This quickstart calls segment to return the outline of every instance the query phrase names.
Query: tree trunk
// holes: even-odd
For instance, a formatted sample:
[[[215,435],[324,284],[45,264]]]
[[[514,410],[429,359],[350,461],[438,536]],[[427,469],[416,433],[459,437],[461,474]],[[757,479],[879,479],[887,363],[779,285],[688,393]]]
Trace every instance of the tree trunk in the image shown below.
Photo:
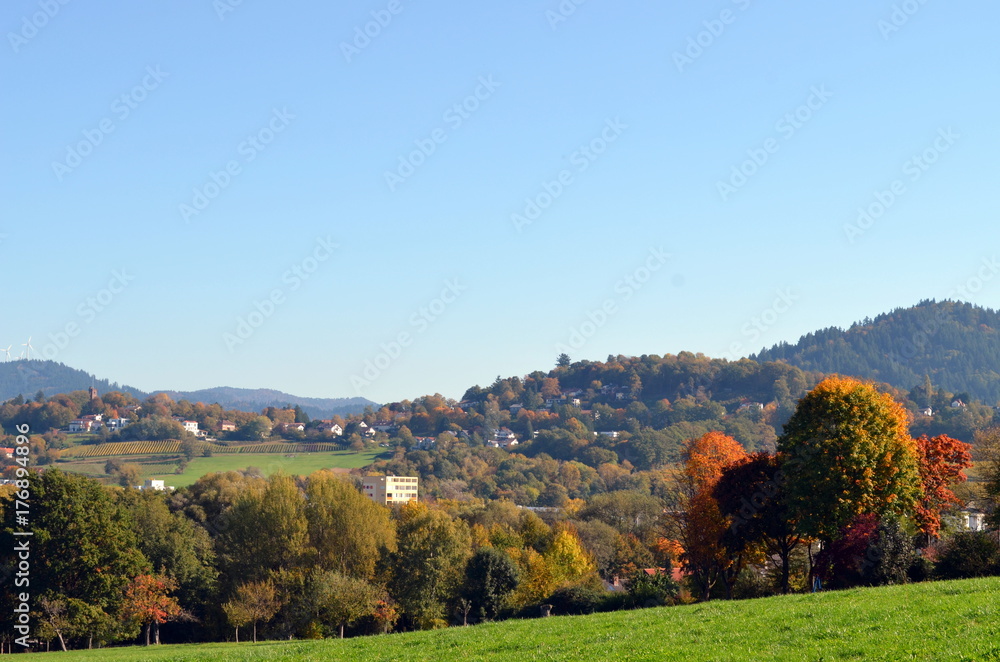
[[[239,643],[239,630],[238,625],[235,629],[235,639],[236,643]]]
[[[150,625],[151,624],[147,623],[144,628],[145,647],[150,645]]]
[[[153,640],[155,645],[160,645],[160,631],[159,622],[154,620],[153,626],[154,636]]]
[[[253,624],[253,642],[257,644],[257,633],[256,620]]]
[[[87,646],[88,650],[92,650],[93,636],[92,634],[88,636],[88,641]]]
[[[781,583],[781,588],[782,594],[788,594],[790,591],[789,581],[790,583],[790,551],[784,550],[782,554]]]
[[[345,626],[342,622],[339,626],[339,634],[341,639],[345,638],[344,637]]]
[[[60,642],[61,647],[63,652],[67,651],[67,648],[62,633],[58,629],[56,632]]]

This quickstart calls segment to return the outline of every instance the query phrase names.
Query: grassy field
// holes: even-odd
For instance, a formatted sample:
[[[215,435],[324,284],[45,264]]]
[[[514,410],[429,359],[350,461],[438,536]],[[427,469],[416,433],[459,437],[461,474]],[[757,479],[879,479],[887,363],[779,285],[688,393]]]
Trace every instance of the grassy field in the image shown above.
[[[681,607],[498,623],[479,626],[344,640],[165,646],[154,649],[129,648],[52,654],[48,657],[65,661],[182,662],[193,660],[229,662],[275,660],[299,662],[325,660],[408,661],[477,660],[617,661],[662,660],[755,662],[785,660],[885,660],[970,661],[1000,660],[1000,578],[790,596],[738,602],[717,602]]]
[[[370,464],[384,452],[379,450],[370,450],[357,453],[342,451],[285,454],[279,453],[245,453],[218,455],[207,458],[196,458],[190,462],[182,475],[174,473],[180,459],[164,461],[163,455],[127,456],[118,456],[114,458],[124,463],[136,463],[142,468],[142,479],[148,478],[163,479],[169,485],[180,487],[191,485],[199,478],[209,473],[244,469],[251,466],[259,468],[267,476],[280,470],[293,475],[307,475],[324,468],[343,469],[361,468]],[[60,470],[83,474],[96,478],[105,478],[104,468],[108,458],[77,458],[55,464]]]
[[[259,468],[266,476],[279,471],[295,475],[307,475],[321,469],[330,468],[350,469],[364,467],[371,463],[380,455],[380,451],[371,450],[355,453],[348,451],[339,451],[320,453],[274,454],[238,454],[218,455],[206,458],[196,458],[191,461],[183,474],[170,473],[144,476],[148,478],[164,479],[170,486],[181,487],[191,485],[199,478],[209,473],[244,469],[251,466]]]

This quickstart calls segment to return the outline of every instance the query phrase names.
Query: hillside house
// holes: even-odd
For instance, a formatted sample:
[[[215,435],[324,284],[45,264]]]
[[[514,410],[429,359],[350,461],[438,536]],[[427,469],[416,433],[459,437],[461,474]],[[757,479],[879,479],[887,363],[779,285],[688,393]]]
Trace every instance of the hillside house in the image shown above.
[[[492,439],[488,444],[494,447],[506,449],[519,444],[518,440],[515,433],[508,428],[504,427],[493,431],[492,435]]]
[[[69,432],[74,433],[89,433],[94,432],[103,426],[102,415],[100,414],[83,416],[70,422],[69,427]]]
[[[172,486],[165,486],[165,480],[147,479],[142,486],[137,488],[144,491],[164,491],[168,490],[172,491],[176,488]]]
[[[228,420],[224,420],[219,423],[219,431],[224,433],[227,432],[235,432],[237,428],[236,424]]]
[[[413,449],[427,451],[433,450],[436,446],[436,439],[433,437],[416,437]]]
[[[322,420],[316,428],[322,433],[330,433],[335,436],[342,436],[344,431],[341,426],[328,420]]]

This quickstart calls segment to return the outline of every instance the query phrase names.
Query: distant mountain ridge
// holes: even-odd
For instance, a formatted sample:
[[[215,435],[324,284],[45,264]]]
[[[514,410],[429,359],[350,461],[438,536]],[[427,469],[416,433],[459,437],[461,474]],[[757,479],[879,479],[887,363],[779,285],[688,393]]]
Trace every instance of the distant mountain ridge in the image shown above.
[[[910,308],[902,308],[856,323],[846,330],[832,327],[805,335],[795,344],[781,343],[748,358],[758,361],[783,361],[807,371],[844,374],[877,380],[907,391],[923,382],[928,374],[934,386],[956,393],[964,393],[989,404],[997,404],[1000,399],[1000,312],[963,302],[925,300]]]
[[[87,389],[93,385],[100,393],[115,390],[129,393],[142,400],[152,394],[134,387],[99,378],[89,373],[53,361],[37,360],[19,360],[0,363],[0,402],[21,394],[30,399],[40,390],[49,395]],[[378,407],[377,403],[360,397],[327,399],[301,397],[269,389],[245,389],[226,387],[218,387],[204,390],[184,392],[161,390],[153,393],[165,393],[175,400],[186,399],[192,402],[217,403],[227,409],[257,412],[268,406],[282,407],[288,404],[300,406],[311,418],[329,418],[334,415],[360,414],[366,406]]]
[[[329,418],[335,415],[349,415],[363,412],[366,406],[378,407],[378,403],[360,397],[327,399],[295,396],[280,391],[269,389],[246,389],[230,387],[217,387],[195,391],[186,392],[170,391],[156,391],[166,394],[176,401],[183,399],[193,402],[218,403],[228,408],[250,411],[258,411],[269,406],[282,407],[289,404],[298,405],[313,418]]]

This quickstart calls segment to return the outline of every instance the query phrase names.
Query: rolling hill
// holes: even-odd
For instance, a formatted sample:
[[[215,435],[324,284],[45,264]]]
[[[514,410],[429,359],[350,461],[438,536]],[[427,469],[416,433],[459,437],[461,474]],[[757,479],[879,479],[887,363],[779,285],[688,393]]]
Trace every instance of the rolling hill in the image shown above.
[[[946,661],[997,660],[999,656],[997,606],[1000,579],[988,578],[806,594],[739,601],[725,601],[588,615],[515,620],[465,627],[348,639],[159,646],[140,649],[133,647],[51,653],[60,660],[178,662],[214,660],[225,662],[268,660],[295,662],[314,660],[478,661],[517,662],[535,659],[553,660],[716,661],[748,662],[818,660],[905,660]]]
[[[37,360],[19,360],[0,363],[0,402],[20,395],[30,398],[40,390],[49,395],[87,389],[92,385],[102,393],[113,390],[127,392],[142,399],[152,394],[131,386],[123,385],[53,361]],[[190,392],[166,391],[153,391],[165,393],[175,400],[187,399],[192,402],[217,403],[225,408],[257,412],[268,406],[300,405],[304,411],[314,418],[328,418],[336,414],[344,415],[362,412],[366,406],[377,406],[375,402],[362,398],[335,398],[327,399],[300,397],[269,389],[245,389],[221,387]]]

